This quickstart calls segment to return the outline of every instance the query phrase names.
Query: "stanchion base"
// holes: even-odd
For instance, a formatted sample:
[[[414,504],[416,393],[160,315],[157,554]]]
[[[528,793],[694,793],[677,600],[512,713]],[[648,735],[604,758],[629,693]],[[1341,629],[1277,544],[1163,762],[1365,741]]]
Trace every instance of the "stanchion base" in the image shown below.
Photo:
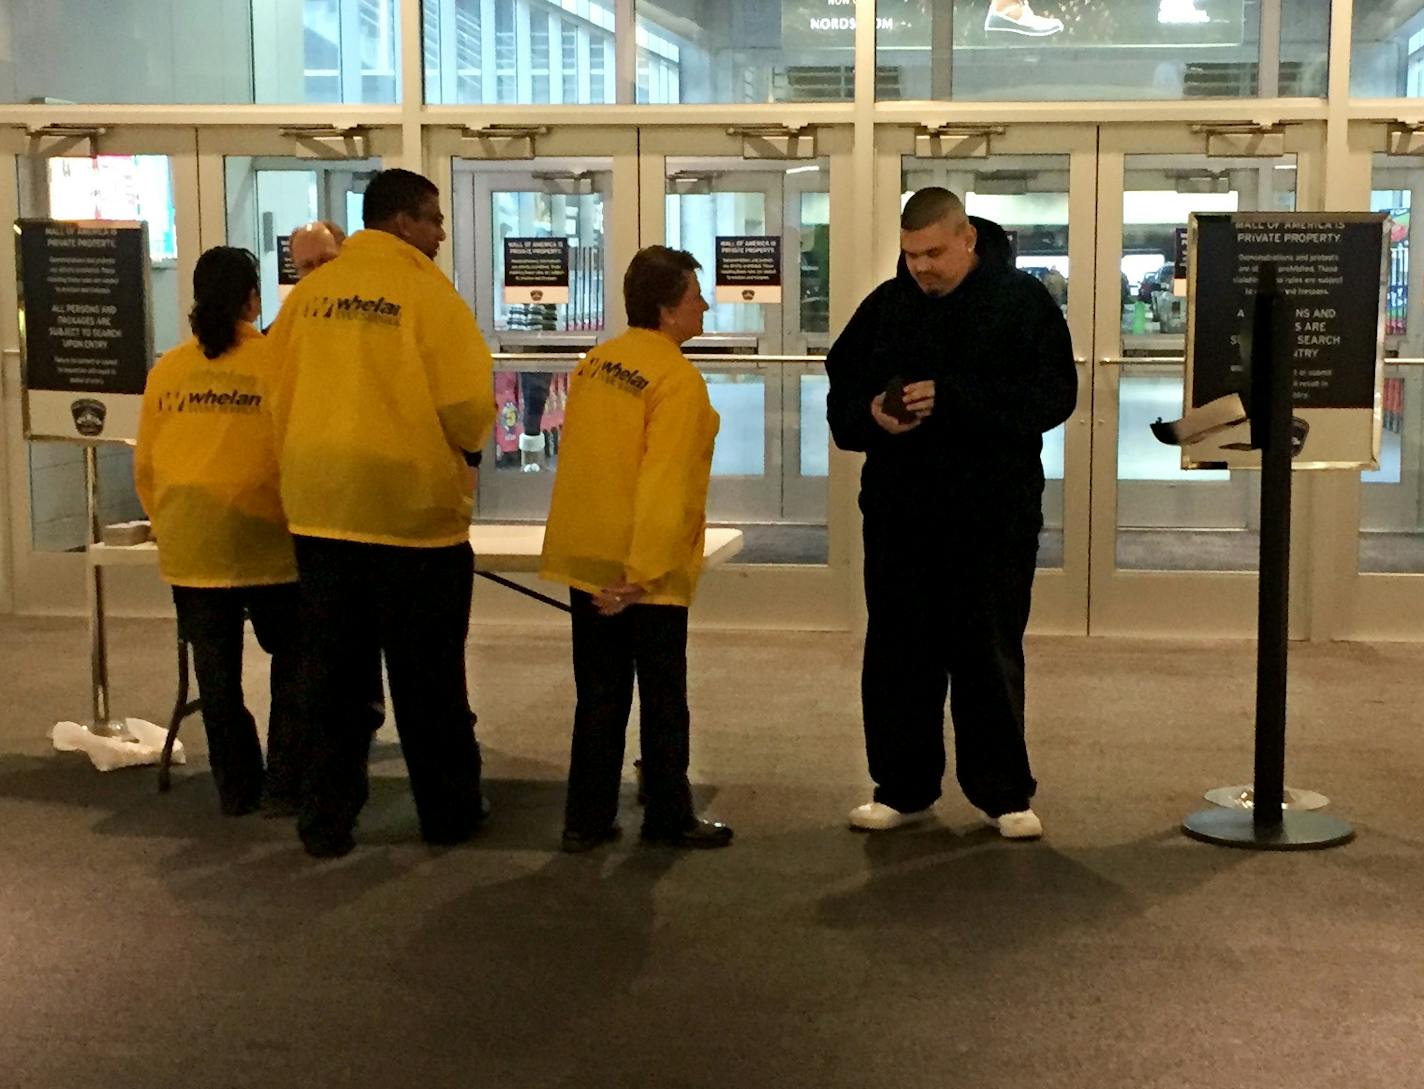
[[[1214,788],[1206,792],[1203,797],[1212,804],[1226,808],[1250,810],[1254,807],[1254,792],[1252,784]],[[1329,803],[1328,797],[1315,791],[1285,787],[1283,808],[1300,811],[1310,811],[1325,808]]]
[[[84,724],[84,728],[91,734],[97,737],[115,741],[130,743],[139,743],[139,739],[127,725],[125,721],[95,721]]]
[[[1284,810],[1282,814],[1282,823],[1277,826],[1257,827],[1251,810],[1220,808],[1213,808],[1192,813],[1183,821],[1182,831],[1194,839],[1223,846],[1276,851],[1322,849],[1347,843],[1355,837],[1354,828],[1344,821],[1320,812]]]

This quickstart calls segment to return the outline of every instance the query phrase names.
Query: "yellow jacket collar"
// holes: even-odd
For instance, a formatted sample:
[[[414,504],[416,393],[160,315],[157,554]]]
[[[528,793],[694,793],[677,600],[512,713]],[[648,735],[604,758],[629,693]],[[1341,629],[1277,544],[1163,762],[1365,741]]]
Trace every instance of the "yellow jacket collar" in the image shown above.
[[[373,256],[379,258],[397,258],[404,259],[425,270],[438,271],[438,266],[419,250],[390,232],[367,228],[358,231],[347,239],[342,248],[342,253],[352,253],[363,256]]]

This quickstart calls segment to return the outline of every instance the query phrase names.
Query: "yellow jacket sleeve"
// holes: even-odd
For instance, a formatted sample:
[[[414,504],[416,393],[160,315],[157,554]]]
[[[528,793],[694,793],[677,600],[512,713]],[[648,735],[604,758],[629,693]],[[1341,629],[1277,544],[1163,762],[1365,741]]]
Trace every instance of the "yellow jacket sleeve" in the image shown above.
[[[141,408],[137,441],[134,455],[133,470],[136,493],[143,509],[151,522],[154,517],[156,509],[154,486],[155,475],[154,471],[153,450],[162,417],[156,412],[157,394],[155,383],[150,379],[145,388]]]
[[[432,396],[442,428],[452,446],[463,451],[476,452],[483,448],[491,432],[495,415],[493,387],[493,360],[473,315],[462,299],[451,288],[446,308],[447,317],[438,328],[429,329],[430,342],[426,344],[424,356],[429,362],[429,379]]]
[[[696,478],[704,471],[705,422],[708,400],[704,379],[691,368],[670,378],[665,388],[654,394],[649,404],[645,451],[635,489],[633,533],[626,564],[628,582],[646,587],[674,571],[687,567],[697,542],[696,534],[688,535],[689,520],[697,529],[703,525],[704,511],[689,511],[704,491]]]

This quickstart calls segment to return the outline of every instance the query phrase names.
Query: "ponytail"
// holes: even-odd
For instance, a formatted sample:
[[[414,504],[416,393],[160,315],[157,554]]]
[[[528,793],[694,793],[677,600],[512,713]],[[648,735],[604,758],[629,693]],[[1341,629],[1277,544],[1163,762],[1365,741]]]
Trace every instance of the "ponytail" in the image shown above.
[[[237,327],[248,307],[253,291],[261,290],[257,259],[247,249],[221,246],[209,249],[200,256],[193,273],[194,305],[189,316],[190,326],[207,358],[216,359],[231,349],[238,340]]]

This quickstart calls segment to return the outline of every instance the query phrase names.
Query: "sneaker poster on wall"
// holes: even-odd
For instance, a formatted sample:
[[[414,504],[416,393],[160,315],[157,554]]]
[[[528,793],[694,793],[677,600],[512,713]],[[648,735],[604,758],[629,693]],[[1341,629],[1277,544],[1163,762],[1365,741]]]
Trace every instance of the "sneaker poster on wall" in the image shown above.
[[[1057,47],[1105,48],[1180,47],[1242,44],[1245,33],[1245,0],[879,0],[876,7],[876,43],[880,49],[930,49],[935,41],[952,41],[955,49],[1009,49],[1029,42]],[[782,46],[783,50],[843,48],[852,50],[855,30],[854,0],[784,0],[782,7]]]

